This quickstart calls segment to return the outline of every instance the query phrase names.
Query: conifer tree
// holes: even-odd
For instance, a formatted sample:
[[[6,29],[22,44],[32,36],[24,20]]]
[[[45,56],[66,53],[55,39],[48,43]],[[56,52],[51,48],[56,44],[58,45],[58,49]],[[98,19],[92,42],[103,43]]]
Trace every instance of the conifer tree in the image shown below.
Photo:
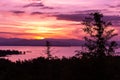
[[[107,22],[103,21],[103,15],[98,12],[91,14],[93,16],[86,18],[85,19],[83,23],[84,26],[85,24],[85,28],[83,28],[84,32],[88,34],[86,35],[88,36],[84,37],[85,41],[85,50],[86,48],[85,52],[81,52],[83,58],[84,57],[88,58],[95,57],[93,58],[100,57],[111,56],[114,52],[115,54],[115,49],[117,45],[118,44],[114,41],[110,41],[111,38],[117,35],[118,34],[114,33],[114,29],[111,29],[107,26],[113,25],[109,22]]]

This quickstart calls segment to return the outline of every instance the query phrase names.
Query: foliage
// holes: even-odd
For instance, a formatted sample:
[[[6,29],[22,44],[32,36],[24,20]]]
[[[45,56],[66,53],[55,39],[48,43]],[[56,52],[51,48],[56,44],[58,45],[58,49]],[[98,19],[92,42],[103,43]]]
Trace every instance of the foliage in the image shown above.
[[[26,53],[24,52],[16,50],[0,50],[0,57],[4,57],[8,55],[17,55],[25,53],[24,54]]]
[[[110,29],[110,27],[107,27],[111,25],[111,24],[112,23],[103,21],[103,15],[98,12],[92,14],[91,13],[92,17],[85,18],[84,22],[83,23],[85,26],[84,30],[83,28],[84,32],[88,33],[87,34],[87,37],[84,37],[84,38],[86,42],[84,47],[86,48],[85,52],[81,52],[82,56],[82,57],[89,58],[93,57],[94,58],[101,57],[110,56],[114,55],[112,54],[115,53],[115,49],[117,45],[118,44],[114,41],[110,41],[111,38],[117,35],[118,34],[114,33],[114,29]]]
[[[103,71],[102,74],[99,72],[101,70],[96,69],[94,65],[93,66],[93,61],[92,59],[88,59],[86,60],[74,57],[69,58],[55,59],[50,59],[41,57],[39,58],[27,61],[22,62],[20,61],[15,62],[15,63],[8,60],[2,59],[0,59],[0,80],[120,80],[120,57],[107,57],[106,60],[106,66],[104,67],[105,69],[102,68],[101,71]],[[104,77],[100,76],[103,74],[106,76]],[[100,77],[97,76],[99,75]]]

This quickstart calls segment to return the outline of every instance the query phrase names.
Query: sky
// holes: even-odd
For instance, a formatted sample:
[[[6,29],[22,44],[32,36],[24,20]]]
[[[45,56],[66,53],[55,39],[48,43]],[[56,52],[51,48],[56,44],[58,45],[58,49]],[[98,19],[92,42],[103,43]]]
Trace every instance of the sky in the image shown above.
[[[114,24],[110,27],[113,27],[118,34],[118,35],[115,39],[119,40],[120,26],[120,0],[0,0],[0,37],[7,38],[14,38],[33,39],[43,39],[47,38],[64,39],[83,39],[83,38],[85,35],[86,34],[82,31],[83,25],[81,24],[86,15],[97,11],[98,11],[105,15],[107,20],[112,22]]]

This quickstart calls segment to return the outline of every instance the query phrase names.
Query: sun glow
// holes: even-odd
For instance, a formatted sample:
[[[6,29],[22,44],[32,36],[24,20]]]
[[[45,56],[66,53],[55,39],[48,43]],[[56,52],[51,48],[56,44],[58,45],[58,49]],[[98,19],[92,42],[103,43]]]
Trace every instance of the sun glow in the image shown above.
[[[35,39],[39,40],[46,39],[44,37],[36,36]]]

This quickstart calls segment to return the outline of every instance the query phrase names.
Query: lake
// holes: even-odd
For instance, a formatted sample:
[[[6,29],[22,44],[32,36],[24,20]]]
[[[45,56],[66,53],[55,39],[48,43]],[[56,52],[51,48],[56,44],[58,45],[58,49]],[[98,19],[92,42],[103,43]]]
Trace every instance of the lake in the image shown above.
[[[0,46],[0,50],[9,50],[7,49],[11,50],[15,50],[24,51],[26,52],[26,54],[18,55],[12,55],[5,57],[4,58],[8,59],[14,62],[14,61],[21,60],[28,60],[42,56],[44,56],[45,58],[46,54],[46,47],[42,46]],[[77,46],[73,46],[69,47],[51,47],[51,54],[54,56],[63,57],[61,56],[70,57],[76,54],[75,51],[76,50],[81,50],[81,47]],[[120,48],[116,50],[116,52],[120,52]]]
[[[35,58],[42,56],[46,56],[46,47],[42,46],[0,46],[0,50],[15,50],[24,51],[27,53],[20,55],[12,55],[5,57],[4,58],[8,59],[14,62],[14,61],[21,60],[27,60]],[[77,46],[73,46],[71,47],[51,47],[51,54],[54,56],[63,57],[61,56],[70,57],[74,55],[75,55],[75,50],[79,50],[82,48]]]

